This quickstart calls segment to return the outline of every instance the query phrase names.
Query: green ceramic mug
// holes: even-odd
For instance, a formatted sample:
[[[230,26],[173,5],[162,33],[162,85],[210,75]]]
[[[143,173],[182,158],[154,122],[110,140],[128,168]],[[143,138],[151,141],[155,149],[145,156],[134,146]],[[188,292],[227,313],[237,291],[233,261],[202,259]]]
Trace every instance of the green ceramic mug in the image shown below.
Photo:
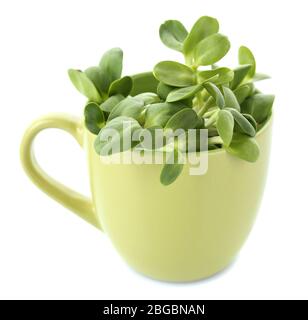
[[[222,149],[210,151],[208,155],[208,170],[205,175],[191,176],[187,164],[176,182],[167,187],[160,184],[159,177],[162,165],[158,164],[103,164],[93,148],[94,136],[86,130],[81,119],[59,114],[52,114],[39,119],[32,124],[25,133],[21,146],[21,158],[24,169],[35,184],[50,196],[93,225],[107,233],[117,250],[129,265],[141,273],[155,279],[170,281],[192,281],[208,277],[227,267],[236,256],[246,239],[253,225],[262,196],[265,183],[270,151],[271,131],[271,118],[258,133],[256,138],[260,147],[260,157],[256,163],[250,163],[231,156]],[[32,152],[33,140],[40,131],[48,128],[59,128],[69,132],[86,151],[88,162],[92,199],[88,199],[51,178],[38,166]],[[135,77],[134,93],[155,90],[155,81],[144,81],[150,74],[140,74]]]

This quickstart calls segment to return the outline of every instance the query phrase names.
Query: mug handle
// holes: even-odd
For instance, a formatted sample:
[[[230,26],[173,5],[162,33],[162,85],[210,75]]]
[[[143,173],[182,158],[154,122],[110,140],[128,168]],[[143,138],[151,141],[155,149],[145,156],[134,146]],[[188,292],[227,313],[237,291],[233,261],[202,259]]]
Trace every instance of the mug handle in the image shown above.
[[[79,216],[97,228],[102,229],[96,215],[93,203],[90,199],[65,186],[51,177],[41,169],[36,160],[33,151],[33,142],[38,133],[44,129],[53,128],[57,128],[65,131],[71,134],[77,141],[82,148],[83,144],[83,125],[80,119],[70,115],[62,114],[50,114],[35,120],[26,131],[23,137],[20,150],[21,161],[25,171],[34,184],[35,184],[44,192],[52,198],[60,203],[65,207],[71,210]]]

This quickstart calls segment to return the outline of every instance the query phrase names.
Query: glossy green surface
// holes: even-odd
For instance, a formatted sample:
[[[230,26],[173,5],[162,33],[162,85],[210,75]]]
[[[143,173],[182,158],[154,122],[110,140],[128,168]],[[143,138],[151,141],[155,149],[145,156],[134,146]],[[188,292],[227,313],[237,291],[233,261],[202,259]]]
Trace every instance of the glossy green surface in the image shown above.
[[[208,172],[201,176],[190,176],[186,164],[180,177],[172,184],[166,187],[161,184],[159,180],[162,165],[104,164],[95,152],[93,145],[95,136],[85,129],[82,121],[67,115],[52,114],[39,119],[33,123],[25,133],[21,146],[21,158],[24,169],[33,182],[50,196],[98,228],[104,228],[120,255],[136,270],[152,278],[169,281],[192,281],[210,276],[223,269],[233,260],[244,243],[253,225],[262,196],[265,182],[270,150],[271,130],[271,119],[257,134],[256,139],[260,147],[260,156],[256,163],[250,163],[231,156],[224,150],[214,150],[209,152]],[[71,133],[85,150],[88,158],[89,172],[93,201],[64,186],[50,177],[40,169],[34,158],[32,147],[35,136],[42,130],[48,128],[59,128]]]
[[[93,150],[93,136],[89,132],[86,136],[85,147],[88,154],[91,185],[94,203],[101,223],[118,251],[131,266],[140,272],[153,278],[170,281],[190,281],[205,278],[223,269],[233,260],[244,243],[253,225],[262,196],[266,175],[270,147],[271,123],[268,123],[256,137],[261,149],[260,156],[256,163],[250,163],[231,156],[223,150],[209,152],[208,172],[202,176],[190,176],[186,165],[180,177],[170,186],[163,186],[158,179],[162,165],[102,164],[100,158]]]

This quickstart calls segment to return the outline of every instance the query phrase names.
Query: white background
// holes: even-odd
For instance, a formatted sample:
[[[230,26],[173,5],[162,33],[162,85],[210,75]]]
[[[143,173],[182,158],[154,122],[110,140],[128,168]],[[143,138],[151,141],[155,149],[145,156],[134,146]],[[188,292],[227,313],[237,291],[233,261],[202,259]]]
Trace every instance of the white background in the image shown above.
[[[0,2],[0,108],[1,112],[0,193],[0,298],[60,298],[133,299],[137,298],[184,299],[259,299],[308,298],[308,193],[308,162],[307,143],[308,105],[307,101],[308,83],[308,36],[307,1],[229,1],[157,1],[93,1],[57,1],[11,0]],[[97,63],[104,51],[115,46],[123,47],[125,55],[124,73],[129,74],[152,69],[155,63],[164,59],[179,59],[179,55],[166,48],[159,42],[158,31],[160,23],[167,19],[180,19],[188,28],[200,15],[210,15],[219,19],[222,33],[228,35],[233,45],[228,64],[235,66],[237,61],[237,47],[243,43],[252,49],[257,59],[258,71],[271,74],[273,79],[261,85],[264,91],[276,94],[272,156],[265,196],[254,229],[235,263],[222,273],[207,280],[191,284],[170,284],[153,281],[137,274],[128,267],[115,251],[106,236],[88,225],[42,193],[33,185],[22,171],[19,160],[19,145],[24,130],[35,118],[46,113],[58,111],[82,115],[84,99],[72,86],[65,71],[69,68],[83,68]],[[50,174],[78,190],[89,194],[85,156],[73,139],[64,133],[52,130],[41,133],[36,142],[37,159]]]

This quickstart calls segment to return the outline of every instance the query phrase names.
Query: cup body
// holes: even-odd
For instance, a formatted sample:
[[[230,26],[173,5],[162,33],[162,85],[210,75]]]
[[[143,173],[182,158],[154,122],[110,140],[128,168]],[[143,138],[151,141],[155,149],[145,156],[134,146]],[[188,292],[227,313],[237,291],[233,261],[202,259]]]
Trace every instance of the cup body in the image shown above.
[[[156,279],[168,281],[192,281],[208,277],[225,268],[235,257],[244,243],[253,225],[262,196],[269,159],[272,119],[258,133],[256,138],[260,148],[260,156],[256,163],[250,163],[231,156],[222,149],[210,151],[208,155],[208,170],[206,174],[197,176],[189,175],[189,166],[185,165],[183,172],[175,182],[167,187],[162,185],[159,180],[162,164],[104,164],[95,152],[93,145],[95,136],[85,130],[85,148],[87,153],[92,194],[97,217],[119,253],[131,267],[143,274]]]

